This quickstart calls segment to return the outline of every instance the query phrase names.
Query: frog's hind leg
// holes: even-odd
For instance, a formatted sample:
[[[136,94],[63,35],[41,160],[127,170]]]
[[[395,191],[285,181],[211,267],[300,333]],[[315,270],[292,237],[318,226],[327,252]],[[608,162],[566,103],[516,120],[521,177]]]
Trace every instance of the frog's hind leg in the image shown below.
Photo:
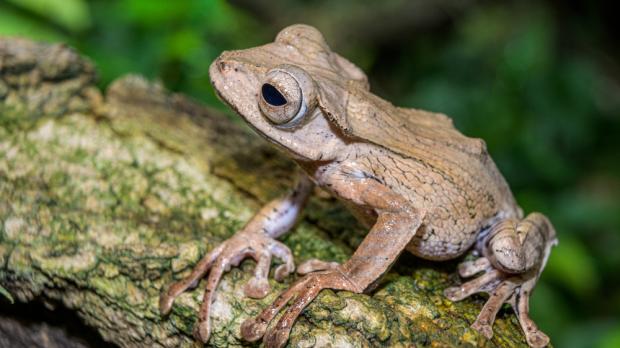
[[[489,298],[472,326],[486,337],[491,338],[493,334],[492,325],[498,312],[504,303],[511,304],[518,317],[521,326],[525,334],[528,344],[532,347],[545,347],[549,342],[549,338],[539,330],[529,316],[529,297],[544,267],[552,246],[557,243],[554,229],[546,217],[534,212],[521,221],[510,219],[502,221],[495,225],[479,244],[483,257],[473,261],[468,261],[459,265],[459,274],[463,277],[471,277],[482,272],[482,275],[459,286],[446,289],[445,294],[451,300],[458,301],[477,293],[484,292],[489,294]]]

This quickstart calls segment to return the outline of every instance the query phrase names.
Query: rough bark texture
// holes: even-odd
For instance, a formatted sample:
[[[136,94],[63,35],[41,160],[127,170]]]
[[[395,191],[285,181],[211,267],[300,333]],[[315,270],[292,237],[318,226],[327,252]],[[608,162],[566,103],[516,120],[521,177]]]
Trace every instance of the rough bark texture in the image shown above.
[[[134,75],[121,78],[110,86],[105,96],[94,86],[95,76],[93,65],[62,45],[49,46],[16,39],[0,39],[0,283],[19,301],[63,306],[75,312],[108,341],[122,346],[171,347],[196,345],[191,335],[204,285],[178,299],[169,318],[160,318],[157,307],[158,297],[164,286],[186,274],[204,253],[234,233],[263,202],[282,193],[290,182],[293,165],[250,131],[220,114]],[[289,346],[473,346],[502,347],[525,346],[523,336],[511,311],[503,311],[495,325],[495,336],[490,342],[469,327],[481,308],[482,299],[453,303],[444,298],[441,290],[459,280],[454,271],[455,263],[431,264],[404,254],[394,269],[371,295],[325,291],[309,306],[293,329]],[[284,241],[294,252],[297,263],[312,257],[344,261],[364,235],[365,231],[337,204],[318,191],[307,209],[306,217]],[[287,285],[274,282],[271,294],[262,300],[246,299],[241,291],[254,262],[247,261],[224,277],[215,298],[210,346],[240,346],[239,325],[273,299]]]

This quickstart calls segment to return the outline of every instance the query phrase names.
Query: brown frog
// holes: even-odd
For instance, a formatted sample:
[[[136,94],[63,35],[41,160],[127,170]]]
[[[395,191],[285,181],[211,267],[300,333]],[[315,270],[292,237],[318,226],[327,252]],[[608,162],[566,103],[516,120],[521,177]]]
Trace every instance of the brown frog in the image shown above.
[[[420,110],[397,107],[370,92],[367,77],[359,68],[330,49],[319,31],[307,25],[293,25],[282,30],[273,43],[250,49],[222,53],[210,66],[211,81],[221,99],[231,107],[256,131],[295,160],[301,169],[298,183],[288,196],[270,202],[253,217],[244,228],[205,256],[188,277],[172,285],[160,299],[161,314],[169,313],[175,298],[209,273],[195,334],[199,340],[206,342],[210,336],[209,310],[222,273],[248,256],[256,261],[254,275],[244,289],[247,296],[262,299],[269,291],[268,277],[272,256],[284,261],[275,269],[274,276],[279,281],[295,270],[291,250],[276,239],[292,228],[314,186],[318,185],[346,204],[360,221],[369,227],[369,232],[350,259],[342,264],[317,260],[306,261],[296,271],[305,276],[294,283],[257,317],[244,322],[240,331],[246,340],[255,341],[263,337],[266,347],[284,347],[297,316],[324,288],[362,293],[371,291],[404,249],[421,258],[437,261],[455,259],[474,247],[479,259],[462,263],[457,270],[462,277],[477,277],[461,285],[447,289],[444,294],[455,302],[476,293],[485,291],[490,296],[472,327],[490,339],[495,315],[504,303],[512,304],[530,347],[544,347],[550,340],[529,317],[528,300],[553,246],[557,242],[554,228],[546,217],[539,213],[532,213],[524,218],[505,180],[490,157],[482,140],[466,137],[457,131],[447,116]],[[284,315],[268,330],[268,325],[282,309]]]

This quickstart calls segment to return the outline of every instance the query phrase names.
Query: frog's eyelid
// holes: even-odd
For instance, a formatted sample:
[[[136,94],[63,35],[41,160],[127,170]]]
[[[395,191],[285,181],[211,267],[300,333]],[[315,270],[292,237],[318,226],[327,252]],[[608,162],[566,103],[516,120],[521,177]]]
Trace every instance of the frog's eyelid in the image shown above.
[[[285,73],[293,78],[301,92],[300,95],[300,106],[295,116],[289,121],[285,123],[281,124],[275,126],[281,129],[289,129],[294,128],[299,125],[300,121],[304,118],[308,110],[308,104],[303,92],[302,85],[296,76],[287,71],[283,69],[276,69],[272,70],[280,72]]]
[[[308,108],[306,103],[305,103],[303,95],[302,94],[301,99],[300,107],[297,113],[290,121],[283,124],[277,125],[275,126],[282,129],[288,129],[296,127],[304,117],[306,113]]]

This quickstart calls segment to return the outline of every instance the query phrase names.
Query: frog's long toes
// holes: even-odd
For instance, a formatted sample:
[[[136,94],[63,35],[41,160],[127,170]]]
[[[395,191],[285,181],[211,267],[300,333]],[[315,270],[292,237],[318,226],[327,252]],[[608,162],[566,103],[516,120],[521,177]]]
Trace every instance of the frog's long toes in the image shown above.
[[[335,262],[324,261],[317,259],[309,259],[297,267],[297,274],[303,275],[315,272],[329,270],[334,269],[339,266],[339,263]]]
[[[201,321],[203,322],[199,322],[195,325],[193,334],[196,339],[203,343],[207,343],[209,339],[210,335],[210,327],[209,322]]]
[[[480,276],[461,285],[448,288],[443,292],[445,296],[452,301],[459,301],[464,299],[476,293],[481,292],[485,292],[497,282],[501,281],[501,277],[498,272],[494,270],[490,270]]]
[[[159,303],[159,309],[161,316],[164,316],[168,314],[171,310],[174,300],[174,298],[170,296],[166,295],[162,295],[160,298]]]
[[[471,329],[472,328],[479,332],[485,337],[488,339],[492,339],[493,333],[492,327],[489,323],[480,321],[481,320],[477,320],[471,325]]]
[[[259,340],[264,335],[267,328],[268,323],[264,321],[259,318],[253,319],[255,318],[250,318],[243,322],[240,329],[242,338],[249,342],[254,342]]]
[[[248,319],[241,325],[241,335],[246,341],[253,342],[258,340],[265,335],[268,325],[271,321],[280,311],[298,292],[307,283],[304,279],[295,283],[290,287],[279,295],[279,296],[272,304],[265,308],[263,310],[256,318]]]
[[[284,244],[276,240],[273,240],[269,247],[270,252],[276,257],[280,259],[284,263],[278,266],[277,266],[274,272],[274,277],[276,281],[281,282],[290,274],[295,270],[295,266],[292,253],[290,249]]]
[[[547,346],[550,340],[546,334],[539,330],[536,324],[529,316],[529,298],[532,289],[536,281],[530,280],[521,286],[519,293],[511,298],[510,302],[516,312],[522,329],[525,335],[526,340],[531,347],[540,348]]]
[[[160,295],[159,309],[162,316],[163,316],[169,313],[173,305],[175,299],[181,294],[188,290],[197,286],[199,281],[210,269],[214,262],[219,256],[224,248],[224,245],[221,245],[216,248],[204,256],[193,269],[190,275],[181,280],[170,285],[166,292]]]
[[[270,286],[268,280],[265,278],[253,278],[244,286],[244,294],[250,298],[259,299],[264,298],[268,294],[270,290]]]
[[[466,278],[473,276],[478,273],[482,271],[487,270],[491,267],[490,263],[487,258],[481,257],[473,261],[469,261],[463,262],[458,265],[458,272],[461,277]]]
[[[286,327],[284,328],[276,328],[270,332],[265,335],[264,342],[266,347],[271,348],[280,348],[285,346],[288,340],[290,328]]]
[[[545,347],[549,344],[550,340],[550,338],[540,330],[536,329],[535,331],[531,332],[526,332],[526,339],[530,347],[537,348],[541,348]]]
[[[451,287],[444,290],[444,296],[450,300],[454,302],[460,301],[461,300],[465,298],[463,289],[459,286],[453,286],[455,287]]]
[[[274,279],[279,282],[283,282],[284,280],[292,271],[289,266],[285,264],[280,264],[282,265],[277,266],[274,271]]]

